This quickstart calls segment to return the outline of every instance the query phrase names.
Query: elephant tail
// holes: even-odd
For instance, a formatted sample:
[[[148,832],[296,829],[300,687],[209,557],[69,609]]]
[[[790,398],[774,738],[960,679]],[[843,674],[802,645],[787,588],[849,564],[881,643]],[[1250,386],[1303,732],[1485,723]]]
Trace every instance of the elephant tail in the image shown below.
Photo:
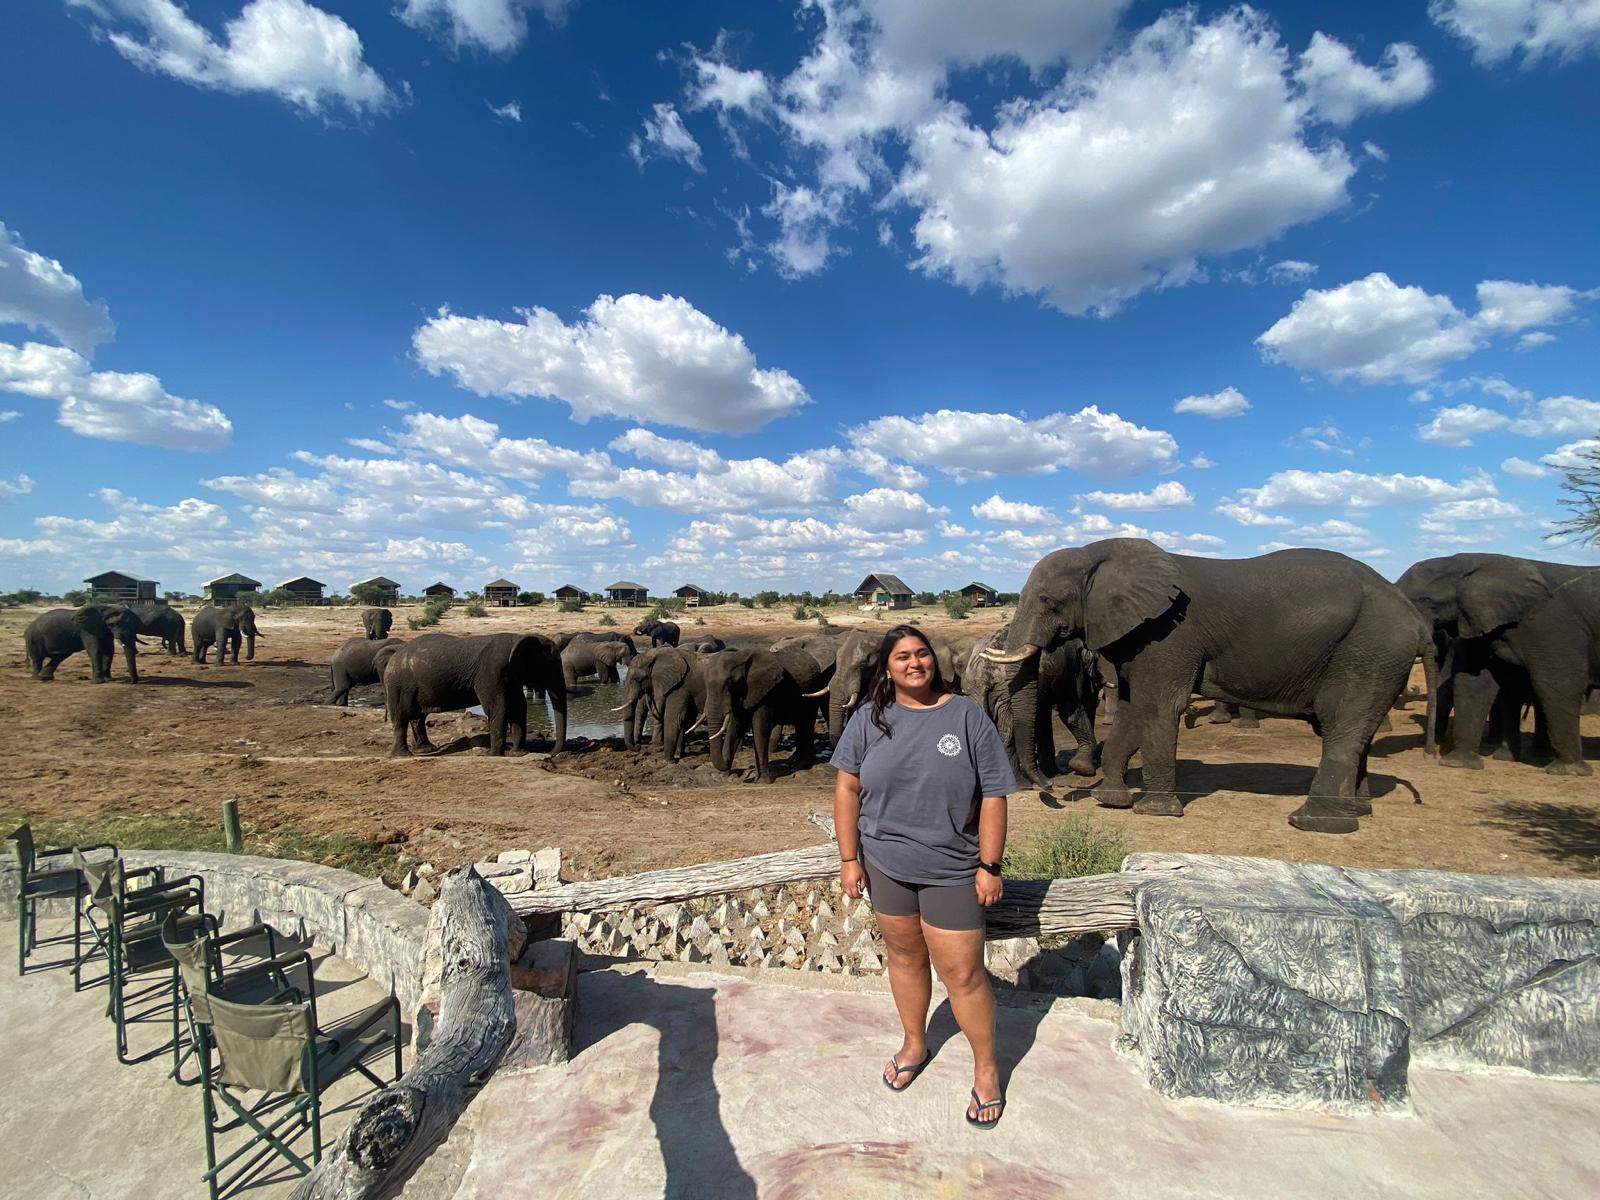
[[[1436,717],[1438,698],[1439,672],[1431,629],[1424,628],[1420,638],[1419,651],[1424,667],[1426,686],[1426,722],[1424,738],[1424,752],[1426,757],[1435,758],[1437,754],[1436,741]]]

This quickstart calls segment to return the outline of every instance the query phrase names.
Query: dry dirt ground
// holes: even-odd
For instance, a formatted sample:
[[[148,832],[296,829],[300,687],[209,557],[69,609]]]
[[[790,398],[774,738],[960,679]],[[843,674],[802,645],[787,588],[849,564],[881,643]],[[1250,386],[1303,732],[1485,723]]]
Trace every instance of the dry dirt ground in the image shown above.
[[[130,687],[119,660],[111,684],[90,685],[86,657],[73,656],[48,685],[29,678],[20,634],[37,609],[7,609],[0,618],[0,808],[38,820],[98,820],[126,814],[214,819],[222,799],[239,798],[249,827],[321,837],[346,834],[444,865],[514,847],[561,846],[570,876],[593,877],[810,845],[819,837],[805,813],[831,803],[832,770],[823,765],[762,785],[716,775],[705,763],[703,741],[684,764],[663,771],[658,755],[601,744],[545,759],[487,757],[481,721],[459,713],[431,718],[439,757],[390,761],[382,707],[328,708],[330,652],[360,631],[358,608],[262,609],[257,659],[237,666],[199,665],[149,647],[141,656],[142,683]],[[1201,723],[1181,733],[1178,778],[1189,805],[1183,819],[1148,818],[1095,807],[1068,776],[1056,793],[1023,792],[1012,798],[1013,838],[1077,812],[1124,829],[1133,848],[1243,854],[1351,865],[1535,874],[1600,874],[1600,778],[1557,778],[1522,763],[1492,762],[1480,772],[1443,769],[1421,755],[1420,704],[1413,704],[1376,743],[1373,756],[1374,814],[1355,835],[1301,834],[1286,823],[1314,772],[1319,743],[1301,721],[1267,720],[1258,731]],[[437,629],[444,632],[592,630],[606,612],[628,630],[643,616],[630,608],[561,615],[548,605],[468,619],[458,606]],[[763,611],[727,605],[684,617],[685,635],[712,633],[736,643],[761,644],[802,628],[786,608]],[[982,611],[963,623],[922,609],[907,615],[934,631],[984,633],[1009,614]],[[1589,758],[1600,758],[1600,718],[1584,718]],[[884,628],[889,622],[847,609],[829,619]],[[417,608],[397,610],[397,636]]]

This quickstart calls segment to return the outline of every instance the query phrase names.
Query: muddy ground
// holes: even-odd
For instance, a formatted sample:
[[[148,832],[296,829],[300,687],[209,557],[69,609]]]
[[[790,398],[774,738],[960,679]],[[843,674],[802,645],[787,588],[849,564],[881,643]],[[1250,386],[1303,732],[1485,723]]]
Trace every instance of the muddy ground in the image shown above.
[[[39,818],[82,819],[121,814],[214,815],[225,798],[238,798],[252,826],[381,841],[443,866],[513,847],[561,846],[570,876],[589,877],[732,857],[816,843],[806,812],[831,804],[832,770],[819,765],[763,786],[713,772],[698,739],[684,763],[666,766],[651,751],[625,752],[618,741],[588,743],[554,758],[488,758],[482,721],[462,713],[429,720],[440,756],[390,761],[382,707],[329,708],[328,654],[360,630],[358,608],[262,610],[257,659],[237,666],[199,665],[149,647],[141,657],[142,683],[130,687],[119,660],[112,683],[92,686],[83,654],[66,661],[52,684],[29,679],[20,635],[37,608],[0,612],[0,811]],[[1300,802],[1317,763],[1318,741],[1302,722],[1268,719],[1258,731],[1201,722],[1180,735],[1178,781],[1189,805],[1183,819],[1146,818],[1096,807],[1080,791],[1024,792],[1012,798],[1013,838],[1075,812],[1124,829],[1134,848],[1230,853],[1352,865],[1536,874],[1600,874],[1600,778],[1557,778],[1524,764],[1493,762],[1477,773],[1438,767],[1422,756],[1419,703],[1374,744],[1374,813],[1353,836],[1313,835],[1292,830],[1284,819]],[[727,605],[685,618],[685,634],[708,633],[757,645],[802,628],[785,609],[762,611]],[[438,628],[442,632],[556,631],[597,627],[605,609],[562,615],[550,605],[469,619],[457,607]],[[998,625],[1005,614],[981,611],[963,623],[920,610],[910,615],[931,629],[978,634]],[[1585,717],[1587,757],[1600,760],[1600,718]],[[829,615],[835,624],[888,625],[852,610]],[[636,610],[609,610],[619,628],[631,628],[643,614]],[[416,609],[401,608],[396,624],[399,637]],[[604,709],[600,693],[584,702]]]

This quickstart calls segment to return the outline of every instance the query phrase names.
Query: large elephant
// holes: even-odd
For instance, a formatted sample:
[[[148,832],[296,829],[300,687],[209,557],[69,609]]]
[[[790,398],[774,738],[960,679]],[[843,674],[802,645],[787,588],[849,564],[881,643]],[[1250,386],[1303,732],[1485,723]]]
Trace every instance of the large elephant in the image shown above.
[[[859,628],[847,634],[839,644],[836,654],[834,672],[827,684],[827,717],[829,737],[837,745],[850,714],[867,698],[878,667],[883,633]],[[949,687],[958,691],[963,690],[963,664],[953,640],[936,634],[929,638],[942,678]],[[963,641],[969,652],[976,639]]]
[[[552,640],[539,635],[504,633],[485,635],[428,634],[407,642],[390,658],[383,675],[387,713],[393,730],[392,758],[411,755],[408,738],[422,754],[437,750],[427,737],[426,716],[430,713],[458,710],[481,704],[489,727],[489,754],[500,755],[527,747],[527,688],[549,694],[555,711],[555,752],[564,748],[567,724],[567,698],[561,675],[560,658]]]
[[[1003,626],[971,646],[963,677],[963,692],[982,707],[999,730],[1010,754],[1016,777],[1043,789],[1057,772],[1054,720],[1057,713],[1076,743],[1067,769],[1081,776],[1095,775],[1098,751],[1094,728],[1102,681],[1097,655],[1076,638],[1070,638],[1019,664],[1002,664],[984,656],[983,650],[1003,650],[1010,626]]]
[[[388,638],[394,620],[392,612],[384,608],[368,608],[363,612],[361,620],[366,639],[380,641]]]
[[[143,624],[135,610],[120,605],[88,605],[75,609],[53,609],[39,615],[27,627],[24,634],[25,647],[32,677],[40,681],[52,681],[59,663],[81,650],[89,656],[92,683],[108,682],[117,645],[122,645],[130,683],[139,683],[137,664],[138,635],[144,631]]]
[[[255,640],[266,636],[259,631],[253,609],[248,605],[237,604],[222,606],[208,604],[200,609],[191,620],[190,630],[193,647],[193,661],[205,664],[210,647],[214,644],[218,647],[218,664],[227,663],[231,651],[233,664],[238,665],[241,643],[247,642],[246,660],[254,660]]]
[[[330,704],[337,706],[348,706],[348,693],[355,686],[381,683],[387,664],[395,653],[406,643],[401,639],[392,638],[376,641],[363,637],[349,639],[336,649],[330,660],[330,670],[332,690]]]
[[[655,719],[659,747],[669,762],[682,758],[685,735],[705,710],[705,684],[701,656],[693,651],[665,645],[642,652],[630,665],[622,704],[613,710],[623,714],[625,743],[630,750],[641,745],[645,716]]]
[[[1531,640],[1517,635],[1565,587],[1600,575],[1600,570],[1495,554],[1466,553],[1420,561],[1405,572],[1396,584],[1434,630],[1426,661],[1437,663],[1442,674],[1435,732],[1450,745],[1439,761],[1446,766],[1482,768],[1481,751],[1505,744],[1513,754],[1520,740],[1521,709],[1525,703],[1536,703],[1536,718],[1554,742],[1556,715],[1543,706],[1543,693],[1560,691],[1566,686],[1569,662],[1552,660],[1548,649],[1561,641],[1551,626],[1561,620],[1569,620],[1567,655],[1578,665],[1586,661],[1586,616],[1577,611],[1590,593],[1582,587],[1566,595],[1561,605],[1539,623],[1537,636]],[[1568,759],[1559,753],[1546,769],[1557,774],[1585,773],[1580,755]],[[1577,727],[1575,715],[1567,738],[1569,749]]]
[[[842,635],[823,632],[815,632],[781,638],[768,647],[774,652],[791,649],[799,649],[811,655],[825,671],[829,673],[829,677],[836,666],[840,649],[844,639]]]
[[[615,683],[619,681],[618,663],[631,666],[636,657],[630,650],[630,643],[622,642],[584,640],[572,642],[559,653],[565,687],[574,688],[581,678],[594,677],[603,682]]]
[[[145,634],[159,639],[168,655],[188,653],[186,641],[186,622],[182,614],[167,604],[146,604],[133,607],[143,626]]]
[[[1100,804],[1155,815],[1182,816],[1176,789],[1177,727],[1193,693],[1274,714],[1307,718],[1322,738],[1322,756],[1305,802],[1289,819],[1296,829],[1351,833],[1371,810],[1366,768],[1370,742],[1386,711],[1402,691],[1419,650],[1430,646],[1430,632],[1402,593],[1370,568],[1344,555],[1320,549],[1290,549],[1244,560],[1217,560],[1172,554],[1143,539],[1115,538],[1053,552],[1036,563],[1023,590],[1003,655],[987,654],[997,661],[1023,663],[1075,636],[1115,665],[1122,703],[1103,754],[1104,779],[1096,794]],[[1133,752],[1142,753],[1145,795],[1135,804],[1124,777]],[[1035,684],[1013,693],[1013,706],[1020,709]],[[1429,673],[1430,716],[1437,680]]]
[[[674,622],[651,618],[640,622],[633,630],[633,635],[648,637],[651,647],[664,645],[677,646],[680,640],[681,632],[680,627]]]
[[[796,735],[795,766],[807,765],[815,760],[816,697],[809,695],[821,687],[823,673],[813,657],[802,651],[724,650],[701,661],[706,690],[705,721],[714,765],[723,773],[731,772],[735,754],[747,728],[753,735],[757,777],[764,783],[773,779],[769,761],[772,735],[778,725],[793,725]]]

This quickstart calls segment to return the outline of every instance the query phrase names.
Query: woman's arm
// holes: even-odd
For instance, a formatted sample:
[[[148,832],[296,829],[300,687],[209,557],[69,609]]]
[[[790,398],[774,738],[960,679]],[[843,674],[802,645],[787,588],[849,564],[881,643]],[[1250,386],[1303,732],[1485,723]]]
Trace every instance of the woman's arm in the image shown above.
[[[844,893],[858,899],[865,891],[865,875],[860,860],[859,826],[861,785],[859,775],[840,770],[836,774],[834,798],[834,814],[835,832],[841,859],[840,882]]]
[[[979,845],[981,862],[997,864],[1002,860],[1006,841],[1008,814],[1007,796],[987,796],[982,799],[979,817]],[[975,878],[975,886],[980,904],[987,907],[999,901],[1004,891],[1002,878],[980,868]]]

